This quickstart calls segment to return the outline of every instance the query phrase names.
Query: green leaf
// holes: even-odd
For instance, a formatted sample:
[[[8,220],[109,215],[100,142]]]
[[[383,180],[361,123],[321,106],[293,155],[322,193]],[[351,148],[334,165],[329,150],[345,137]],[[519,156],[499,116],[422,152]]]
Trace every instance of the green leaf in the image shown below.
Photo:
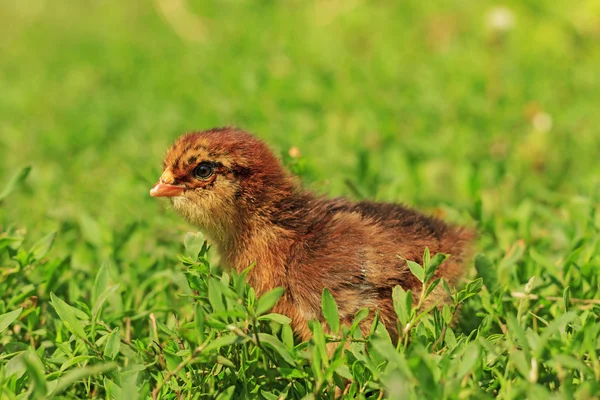
[[[205,245],[206,241],[204,235],[200,232],[187,232],[184,237],[184,246],[188,255],[194,260],[197,260],[199,255],[202,251]]]
[[[4,189],[0,194],[0,202],[6,198],[16,187],[23,183],[29,174],[31,170],[31,166],[27,166],[22,168],[11,178],[7,184],[3,185]]]
[[[92,313],[92,318],[95,322],[96,316],[97,316],[106,300],[116,291],[118,290],[119,286],[119,284],[112,286],[104,291],[98,298],[93,308]]]
[[[449,256],[445,254],[441,253],[436,253],[429,263],[425,268],[424,278],[424,282],[429,282],[433,277],[435,273],[439,267]]]
[[[107,364],[103,364],[90,366],[86,366],[82,368],[73,369],[60,378],[57,385],[51,394],[53,396],[57,395],[77,382],[84,380],[84,378],[101,374],[117,369],[118,365],[114,363],[109,363]]]
[[[79,221],[82,234],[85,240],[96,247],[101,247],[103,243],[102,231],[98,222],[85,213],[81,213],[79,217]]]
[[[230,386],[222,392],[216,397],[216,400],[229,400],[233,398],[233,396],[235,389],[235,385],[231,385],[233,386]]]
[[[217,355],[217,363],[229,367],[234,368],[236,367],[234,363],[230,360],[224,357],[219,355],[218,357]]]
[[[590,367],[581,360],[569,355],[563,354],[557,354],[552,357],[551,364],[558,364],[565,367],[576,370],[578,369],[587,372],[591,372]]]
[[[312,340],[314,341],[315,347],[313,353],[313,362],[318,361],[313,367],[320,371],[321,367],[321,363],[328,365],[328,357],[327,353],[326,340],[321,322],[317,320],[311,321],[311,326],[313,334]]]
[[[566,312],[550,322],[550,324],[546,327],[541,335],[538,349],[540,350],[537,355],[539,356],[543,350],[545,350],[547,344],[550,338],[558,334],[564,333],[567,325],[577,319],[577,314],[573,312]]]
[[[519,240],[510,247],[506,253],[503,259],[500,260],[495,269],[497,272],[498,280],[504,285],[509,284],[510,282],[512,272],[516,267],[517,262],[521,260],[525,251],[525,244],[523,240]]]
[[[34,244],[30,251],[32,255],[34,260],[41,260],[50,250],[54,242],[56,236],[56,232],[52,232],[44,237]]]
[[[524,378],[528,379],[530,371],[530,364],[524,352],[513,347],[510,351],[510,361],[516,368]]]
[[[508,336],[511,340],[515,347],[519,345],[523,348],[528,358],[530,358],[530,353],[529,342],[527,341],[525,333],[523,329],[519,324],[516,318],[511,314],[509,314],[506,319],[508,330],[509,335]]]
[[[120,339],[119,328],[117,327],[114,331],[109,334],[106,343],[104,350],[104,355],[113,360],[118,355],[120,348]]]
[[[410,315],[412,304],[412,295],[410,291],[406,292],[399,284],[393,288],[392,294],[393,306],[399,321],[402,327],[406,326],[408,322]]]
[[[208,295],[209,301],[214,311],[217,312],[225,311],[225,308],[222,297],[222,286],[220,282],[216,279],[211,277],[208,281]]]
[[[339,320],[338,307],[336,302],[329,290],[330,289],[324,288],[322,295],[322,309],[323,315],[329,326],[333,334],[337,334],[339,331],[340,322]]]
[[[459,303],[463,302],[467,299],[477,294],[481,291],[483,284],[482,278],[478,278],[468,283],[466,287],[458,293],[457,298]]]
[[[412,376],[411,368],[410,368],[404,355],[399,353],[390,341],[380,338],[378,338],[374,340],[373,339],[372,344],[373,348],[383,357],[389,361],[395,367],[401,372],[404,378],[411,378]]]
[[[567,311],[568,313],[570,306],[570,287],[568,286],[564,288],[563,295],[563,302],[565,307],[565,311]]]
[[[109,280],[109,263],[106,259],[102,264],[96,275],[94,283],[94,287],[92,293],[92,304],[95,304],[98,297],[105,291],[108,286]]]
[[[210,342],[203,350],[203,352],[208,352],[212,350],[221,348],[222,347],[230,346],[235,343],[239,343],[245,340],[234,334],[229,334],[217,338]]]
[[[352,325],[350,328],[350,332],[353,333],[355,330],[364,319],[368,316],[369,312],[370,312],[368,308],[361,308],[355,315],[353,320]]]
[[[266,344],[274,350],[290,365],[295,366],[295,362],[293,358],[290,354],[288,349],[283,343],[273,336],[265,333],[258,333],[258,336],[261,343]]]
[[[37,354],[31,347],[25,354],[23,361],[29,374],[30,383],[32,386],[31,398],[37,399],[38,398],[44,398],[48,390],[44,374],[44,365]]]
[[[283,325],[286,324],[290,324],[292,320],[288,317],[280,314],[274,313],[269,313],[258,317],[258,320],[269,320],[274,321]]]
[[[256,308],[256,314],[259,315],[263,314],[271,309],[277,302],[284,292],[284,288],[278,287],[269,291],[259,298]]]
[[[493,292],[499,285],[496,268],[493,265],[487,256],[483,254],[478,254],[475,259],[475,266],[479,276],[482,278],[485,285],[489,292]]]
[[[261,390],[261,395],[267,400],[277,400],[280,398],[279,396],[272,393],[268,392],[264,390]]]
[[[427,269],[431,261],[431,256],[430,251],[428,246],[426,246],[424,251],[423,260],[423,266],[426,270]]]
[[[283,342],[286,346],[288,349],[292,349],[294,346],[294,335],[291,326],[286,324],[282,328],[282,332],[281,334]]]
[[[75,315],[74,308],[56,296],[51,291],[50,296],[51,300],[51,304],[57,313],[59,317],[67,329],[80,338],[85,339],[86,335],[83,326],[79,320]]]
[[[19,308],[19,309],[0,315],[0,333],[4,332],[12,322],[13,322],[18,318],[21,313],[23,309],[24,308]]]
[[[24,362],[24,356],[25,358],[28,352],[23,351],[9,360],[4,367],[4,372],[5,376],[10,378],[13,374],[16,379],[20,379],[24,374],[26,372],[27,368]]]
[[[428,298],[429,296],[435,289],[439,284],[441,282],[442,278],[437,278],[427,286],[427,289],[425,293],[425,298]]]
[[[424,282],[425,275],[423,267],[419,265],[419,264],[415,262],[410,260],[406,260],[407,264],[409,267],[412,273],[420,282]]]
[[[205,340],[205,318],[204,309],[203,309],[201,304],[197,303],[195,307],[195,316],[194,318],[195,328],[198,334],[199,340],[199,342],[204,342]]]
[[[460,362],[460,366],[457,373],[457,378],[461,379],[466,375],[471,372],[472,372],[473,368],[479,360],[479,347],[476,342],[471,342],[466,348],[462,357],[457,358]]]

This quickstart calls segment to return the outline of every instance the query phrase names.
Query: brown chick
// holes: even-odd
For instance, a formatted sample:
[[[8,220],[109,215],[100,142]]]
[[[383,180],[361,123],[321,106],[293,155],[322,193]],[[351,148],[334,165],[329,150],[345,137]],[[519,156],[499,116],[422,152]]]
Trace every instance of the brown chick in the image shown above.
[[[351,323],[354,315],[360,308],[378,309],[382,320],[392,335],[396,337],[396,320],[391,294],[397,284],[418,294],[422,285],[411,273],[405,260],[421,263],[426,245],[433,254],[441,252],[452,256],[439,267],[434,278],[442,277],[455,286],[465,270],[463,264],[474,236],[470,230],[453,226],[400,205],[366,201],[354,202],[341,198],[331,199],[319,197],[301,188],[264,143],[246,132],[232,128],[218,128],[206,131],[189,133],[180,137],[169,150],[163,163],[164,172],[149,194],[155,197],[169,197],[175,210],[191,223],[198,226],[217,248],[226,266],[241,271],[256,263],[247,278],[259,295],[275,287],[285,287],[285,293],[273,310],[291,318],[294,331],[305,341],[310,337],[307,321],[321,319],[321,295],[324,288],[328,288],[338,303],[340,319],[343,323]],[[433,293],[435,300],[446,301],[443,290]],[[363,329],[369,326],[366,320]]]

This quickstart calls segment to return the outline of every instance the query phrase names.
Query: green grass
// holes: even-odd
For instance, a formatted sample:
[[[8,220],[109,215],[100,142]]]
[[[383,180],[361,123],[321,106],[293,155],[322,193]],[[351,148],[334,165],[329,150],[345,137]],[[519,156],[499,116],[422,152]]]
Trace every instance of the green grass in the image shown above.
[[[346,398],[498,398],[590,399],[600,394],[600,260],[600,127],[600,8],[596,0],[504,1],[514,23],[504,32],[489,24],[499,5],[490,1],[234,1],[193,3],[185,13],[149,1],[0,2],[0,271],[0,399],[53,397],[126,399],[149,398],[332,398],[336,385],[346,389]],[[240,276],[220,272],[214,253],[202,248],[203,240],[162,202],[147,196],[167,147],[181,132],[228,124],[248,129],[269,142],[307,186],[320,193],[404,203],[478,229],[477,255],[464,286],[449,308],[425,314],[407,306],[407,293],[394,292],[402,326],[409,326],[400,344],[391,343],[379,325],[366,339],[347,326],[328,339],[317,326],[309,343],[295,341],[285,318],[268,313],[279,292],[257,299]],[[329,324],[336,329],[335,304],[325,292],[322,305]],[[335,340],[341,345],[330,360],[325,354],[325,342]],[[286,155],[293,145],[302,151],[300,160]],[[457,324],[447,323],[454,312],[458,314]]]

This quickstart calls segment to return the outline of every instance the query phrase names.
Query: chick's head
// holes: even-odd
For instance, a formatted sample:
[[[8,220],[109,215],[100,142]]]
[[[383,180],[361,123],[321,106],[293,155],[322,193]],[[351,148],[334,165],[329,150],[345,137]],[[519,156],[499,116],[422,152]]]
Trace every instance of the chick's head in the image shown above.
[[[149,193],[154,197],[169,197],[175,210],[186,219],[213,236],[221,236],[233,228],[249,213],[256,213],[287,191],[292,190],[292,184],[276,158],[264,143],[246,132],[231,128],[219,128],[206,131],[187,133],[179,138],[168,151],[163,163],[163,172],[159,180]]]

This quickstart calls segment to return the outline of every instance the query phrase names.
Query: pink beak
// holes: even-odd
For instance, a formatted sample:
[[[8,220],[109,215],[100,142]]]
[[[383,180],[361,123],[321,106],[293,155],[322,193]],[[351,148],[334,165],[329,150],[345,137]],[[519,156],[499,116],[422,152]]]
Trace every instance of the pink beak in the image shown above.
[[[178,185],[166,184],[159,181],[150,191],[150,195],[153,197],[172,197],[179,196],[184,192],[185,187]]]

